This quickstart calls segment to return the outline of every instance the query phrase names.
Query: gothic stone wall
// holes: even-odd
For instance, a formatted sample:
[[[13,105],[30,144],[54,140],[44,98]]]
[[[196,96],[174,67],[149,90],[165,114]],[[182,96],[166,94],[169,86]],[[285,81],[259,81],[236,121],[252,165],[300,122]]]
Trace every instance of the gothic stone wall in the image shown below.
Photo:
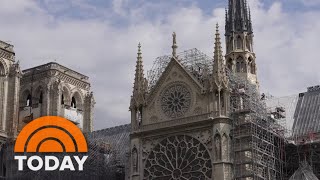
[[[231,170],[230,146],[231,142],[230,137],[230,130],[231,126],[227,123],[221,123],[222,119],[215,119],[210,123],[206,122],[206,125],[201,127],[197,126],[183,127],[178,127],[173,130],[168,129],[150,133],[149,135],[140,135],[140,138],[133,137],[131,140],[132,145],[131,154],[131,179],[142,179],[146,180],[158,178],[163,179],[197,179],[201,180],[210,179],[231,179],[232,175]]]

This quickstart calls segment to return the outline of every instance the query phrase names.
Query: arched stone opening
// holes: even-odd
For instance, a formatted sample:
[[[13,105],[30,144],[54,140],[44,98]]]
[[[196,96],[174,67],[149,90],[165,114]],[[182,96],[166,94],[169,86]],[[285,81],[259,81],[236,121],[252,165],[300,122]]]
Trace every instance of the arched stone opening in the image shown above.
[[[79,110],[83,110],[83,101],[79,92],[76,91],[75,94],[74,92],[71,98],[71,102],[70,103],[71,107]]]

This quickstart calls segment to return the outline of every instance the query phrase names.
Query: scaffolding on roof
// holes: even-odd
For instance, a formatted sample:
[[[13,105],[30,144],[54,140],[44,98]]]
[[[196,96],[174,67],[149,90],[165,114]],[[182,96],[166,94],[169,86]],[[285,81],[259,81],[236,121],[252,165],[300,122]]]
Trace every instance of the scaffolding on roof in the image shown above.
[[[285,118],[285,109],[279,106],[272,110],[267,108],[265,103],[261,98],[258,87],[242,77],[234,74],[227,70],[231,92],[230,103],[230,115],[233,120],[233,130],[232,134],[233,138],[232,142],[233,146],[234,176],[235,180],[241,179],[266,180],[273,179],[282,180],[284,172],[285,146],[284,127],[280,120]],[[212,74],[213,59],[196,49],[191,49],[178,54],[178,59],[182,66],[201,83],[204,77],[204,70],[207,69],[208,75]],[[151,70],[147,73],[149,85],[149,91],[153,88],[162,74],[165,70],[170,61],[172,56],[162,56],[157,58]]]
[[[200,83],[203,77],[204,69],[207,69],[209,74],[212,72],[213,64],[213,58],[208,56],[202,52],[195,48],[178,53],[177,55],[178,59],[182,66],[192,74],[196,79],[200,80]],[[149,92],[156,84],[163,72],[164,72],[172,57],[171,55],[167,55],[156,58],[152,67],[147,73],[147,78],[149,86],[148,88]]]

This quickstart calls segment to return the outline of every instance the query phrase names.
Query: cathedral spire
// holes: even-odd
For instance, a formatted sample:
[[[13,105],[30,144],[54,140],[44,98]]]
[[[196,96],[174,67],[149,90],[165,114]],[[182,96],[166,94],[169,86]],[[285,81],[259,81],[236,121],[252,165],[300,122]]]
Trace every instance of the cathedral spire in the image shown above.
[[[252,33],[253,32],[252,25],[251,12],[249,5],[248,7],[248,11],[249,17],[248,22],[249,20],[248,25],[248,31]]]
[[[225,35],[226,45],[226,53],[225,57],[226,61],[226,66],[231,72],[248,80],[253,84],[259,86],[257,78],[256,67],[256,61],[255,54],[253,51],[253,36],[254,38],[252,27],[250,8],[247,3],[247,0],[229,0],[228,11],[226,17]]]
[[[176,41],[176,34],[174,31],[172,35],[173,39],[172,52],[172,56],[176,58],[177,58],[176,51],[176,50],[178,47]]]
[[[250,17],[248,11],[248,9],[247,0],[229,0],[228,10],[226,24],[226,34],[230,34],[233,32],[245,32],[252,33],[252,25],[250,22]]]
[[[223,84],[221,83],[226,83],[226,77],[225,66],[223,58],[223,54],[222,50],[221,41],[219,30],[219,26],[217,22],[216,27],[215,40],[214,55],[214,59],[213,76],[214,80],[215,78],[215,83],[220,86]]]
[[[143,97],[146,91],[146,80],[144,76],[143,62],[142,60],[141,45],[139,42],[138,47],[138,49],[136,65],[135,76],[133,92],[133,98],[135,99],[136,105],[142,105],[144,101],[144,99]]]

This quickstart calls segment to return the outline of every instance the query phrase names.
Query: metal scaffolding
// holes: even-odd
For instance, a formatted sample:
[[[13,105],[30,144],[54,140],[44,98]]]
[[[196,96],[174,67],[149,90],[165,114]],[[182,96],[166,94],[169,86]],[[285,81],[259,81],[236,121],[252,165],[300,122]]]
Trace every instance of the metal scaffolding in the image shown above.
[[[249,81],[230,72],[227,72],[230,81],[231,95],[230,99],[231,99],[230,107],[231,117],[233,120],[233,149],[234,171],[234,179],[238,180],[267,180],[272,179],[283,180],[283,174],[285,155],[285,145],[284,128],[281,123],[285,117],[285,111],[283,107],[278,107],[273,110],[268,110],[263,100],[262,100],[257,86],[249,82]]]
[[[213,58],[208,56],[202,52],[195,48],[181,52],[177,54],[178,58],[179,61],[184,68],[197,79],[201,81],[206,70],[207,70],[208,74],[211,74],[213,66]],[[150,90],[154,87],[158,80],[165,70],[170,61],[172,57],[171,55],[167,55],[156,58],[152,67],[147,73],[147,78],[149,86],[148,89]]]
[[[233,121],[233,130],[232,135],[234,170],[234,179],[238,180],[267,180],[272,179],[283,180],[283,175],[285,156],[285,127],[283,123],[285,118],[285,109],[280,105],[273,108],[267,108],[264,100],[262,100],[257,86],[252,84],[246,79],[227,70],[227,74],[229,78],[231,92],[230,103],[230,116]],[[212,73],[213,63],[213,59],[196,49],[191,49],[178,54],[178,59],[182,66],[201,83],[203,79]],[[149,84],[149,91],[153,88],[160,77],[165,70],[173,56],[162,56],[157,58],[151,70],[147,72],[147,77]]]

